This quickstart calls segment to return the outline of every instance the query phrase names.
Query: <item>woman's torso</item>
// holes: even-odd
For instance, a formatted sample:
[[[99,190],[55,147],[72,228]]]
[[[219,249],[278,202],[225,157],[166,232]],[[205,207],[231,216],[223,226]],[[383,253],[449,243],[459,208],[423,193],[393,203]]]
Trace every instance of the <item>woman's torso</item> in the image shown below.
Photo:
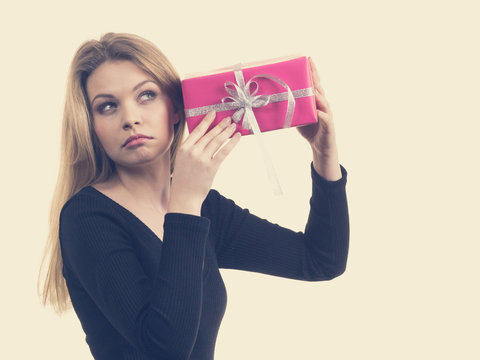
[[[150,286],[155,286],[163,245],[163,227],[164,217],[136,206],[123,197],[120,192],[100,186],[91,186],[83,189],[77,196],[86,196],[101,199],[96,204],[109,212],[112,216],[111,220],[116,222],[131,238],[133,247]],[[70,269],[64,269],[72,302],[86,334],[86,339],[95,357],[99,359],[112,358],[113,354],[121,354],[115,358],[132,359],[146,359],[145,355],[135,348],[116,331],[85,290],[81,282]],[[214,245],[216,241],[214,233],[210,232],[206,247],[203,274],[202,309],[196,342],[191,354],[192,358],[213,359],[213,353],[218,330],[225,311],[227,299],[225,287],[218,266]],[[202,216],[210,216],[206,213]]]

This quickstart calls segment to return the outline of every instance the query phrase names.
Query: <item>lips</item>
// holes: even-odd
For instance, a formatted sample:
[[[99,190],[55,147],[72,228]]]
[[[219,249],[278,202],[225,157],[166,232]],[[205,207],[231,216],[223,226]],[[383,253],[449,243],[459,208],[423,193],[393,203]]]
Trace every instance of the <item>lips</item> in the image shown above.
[[[135,134],[137,135],[130,136],[125,142],[122,147],[124,147],[129,143],[137,139],[144,138],[148,139],[152,139],[152,137],[141,134]]]

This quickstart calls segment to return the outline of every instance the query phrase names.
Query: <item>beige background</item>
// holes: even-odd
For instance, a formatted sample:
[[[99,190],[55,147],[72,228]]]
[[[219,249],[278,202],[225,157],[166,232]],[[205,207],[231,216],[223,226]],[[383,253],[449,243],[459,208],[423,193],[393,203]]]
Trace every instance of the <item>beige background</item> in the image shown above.
[[[297,1],[288,2],[243,0],[238,3],[222,1],[193,4],[156,1],[51,2],[45,1],[2,2],[0,11],[1,61],[1,220],[1,336],[0,359],[91,359],[80,325],[73,311],[59,319],[50,309],[41,307],[34,286],[47,231],[47,215],[58,168],[60,127],[67,71],[75,50],[84,41],[109,31],[136,33],[153,41],[165,52],[181,74],[298,53],[311,55],[319,68],[322,82],[334,112],[340,160],[349,173],[347,186],[351,231],[350,257],[346,274],[330,282],[309,283],[238,271],[222,271],[229,295],[228,308],[218,336],[215,359],[480,359],[480,351],[473,341],[479,338],[479,203],[478,134],[480,86],[478,45],[480,32],[477,1]],[[294,128],[265,134],[264,138],[271,153],[285,193],[284,197],[273,197],[254,137],[244,138],[218,171],[213,187],[257,215],[300,232],[305,227],[311,190],[309,146]]]

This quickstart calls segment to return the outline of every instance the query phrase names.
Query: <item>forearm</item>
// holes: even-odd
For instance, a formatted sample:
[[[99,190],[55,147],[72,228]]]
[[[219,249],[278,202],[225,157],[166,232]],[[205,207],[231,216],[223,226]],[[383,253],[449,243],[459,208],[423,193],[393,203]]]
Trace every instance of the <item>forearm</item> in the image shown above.
[[[340,275],[345,269],[348,255],[349,239],[349,222],[348,205],[345,188],[347,173],[345,169],[341,167],[341,171],[342,176],[338,180],[334,181],[329,180],[319,175],[312,164],[312,182],[313,180],[312,196],[310,200],[311,209],[305,231],[306,237],[313,240],[305,243],[311,248],[307,253],[313,257],[312,263],[319,264],[318,276],[330,278]]]

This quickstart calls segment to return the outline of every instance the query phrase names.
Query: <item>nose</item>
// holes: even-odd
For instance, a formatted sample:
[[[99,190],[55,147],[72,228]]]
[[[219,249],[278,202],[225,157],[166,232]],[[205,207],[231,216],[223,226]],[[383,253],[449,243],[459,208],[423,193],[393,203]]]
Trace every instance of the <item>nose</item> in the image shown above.
[[[137,121],[125,121],[123,124],[122,128],[125,130],[127,130],[133,127],[133,124],[137,125],[141,122]]]
[[[138,125],[141,123],[139,114],[135,111],[135,107],[131,105],[130,106],[126,105],[125,105],[123,110],[124,110],[122,115],[122,128],[125,130],[132,128],[134,125]]]

